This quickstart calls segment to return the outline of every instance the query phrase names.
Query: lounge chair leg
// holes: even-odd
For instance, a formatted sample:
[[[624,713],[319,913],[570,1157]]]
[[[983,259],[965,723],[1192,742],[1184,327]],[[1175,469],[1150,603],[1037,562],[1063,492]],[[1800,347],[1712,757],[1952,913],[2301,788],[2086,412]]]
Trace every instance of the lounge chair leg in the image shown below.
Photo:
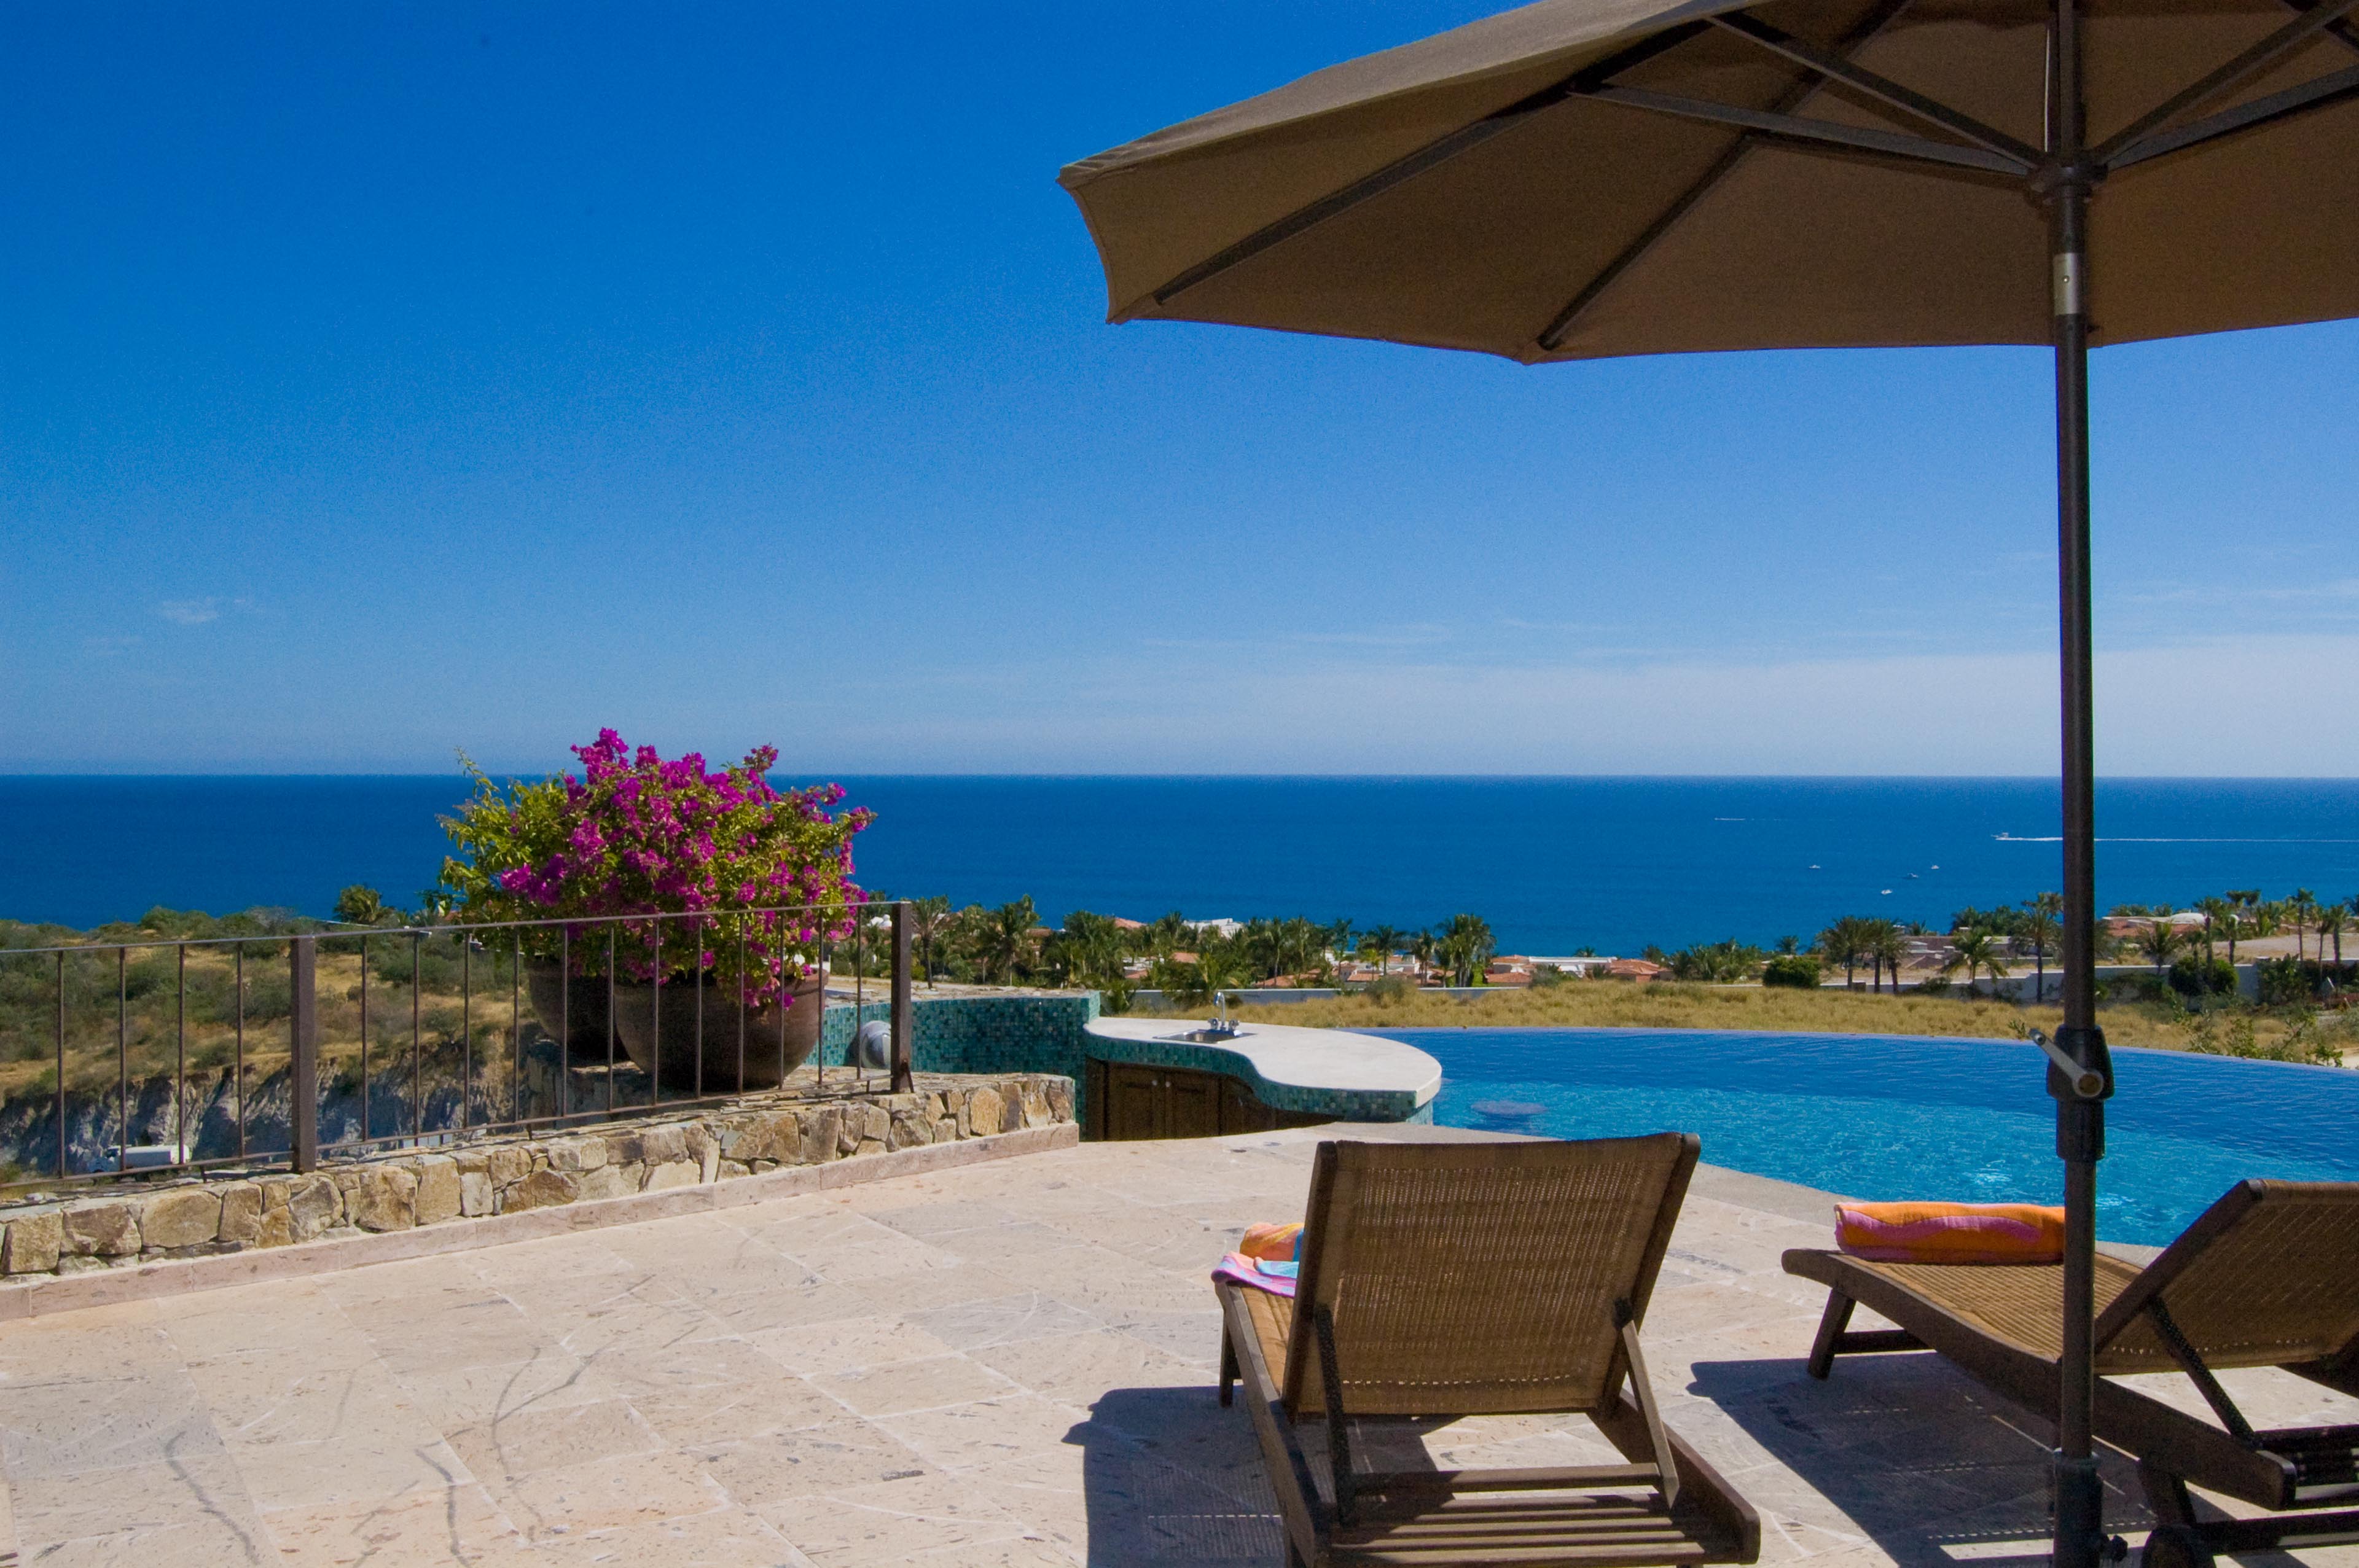
[[[2159,1526],[2194,1527],[2198,1522],[2190,1492],[2183,1478],[2161,1468],[2148,1461],[2141,1461],[2136,1468],[2149,1509]]]
[[[1808,1362],[1808,1371],[1814,1379],[1826,1380],[1829,1377],[1841,1338],[1848,1325],[1854,1305],[1853,1299],[1832,1290]]]
[[[1232,1406],[1234,1401],[1234,1385],[1241,1374],[1234,1345],[1225,1322],[1223,1328],[1220,1357],[1219,1404],[1224,1407]]]

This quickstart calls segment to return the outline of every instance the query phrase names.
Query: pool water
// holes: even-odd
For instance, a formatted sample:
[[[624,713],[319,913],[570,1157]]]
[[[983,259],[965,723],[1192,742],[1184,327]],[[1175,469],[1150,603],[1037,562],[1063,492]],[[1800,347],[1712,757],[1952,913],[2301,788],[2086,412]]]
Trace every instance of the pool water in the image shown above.
[[[2031,1044],[2009,1041],[1723,1032],[1523,1028],[1377,1031],[1435,1055],[1445,1071],[1433,1112],[1438,1123],[1577,1139],[1674,1130],[1699,1132],[1705,1162],[1868,1199],[2061,1202],[2062,1167],[2054,1152],[2053,1104],[2044,1091],[2045,1057]],[[2098,1235],[2105,1240],[2164,1245],[2234,1182],[2246,1177],[2359,1180],[2359,1071],[2123,1048],[2114,1053],[2118,1093],[2108,1106],[2107,1155],[2099,1167]]]

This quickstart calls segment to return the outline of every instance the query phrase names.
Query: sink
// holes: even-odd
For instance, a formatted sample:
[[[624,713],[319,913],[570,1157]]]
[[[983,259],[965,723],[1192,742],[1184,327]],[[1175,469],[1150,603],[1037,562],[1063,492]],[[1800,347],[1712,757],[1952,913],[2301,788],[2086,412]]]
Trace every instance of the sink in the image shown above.
[[[1206,1027],[1164,1038],[1175,1041],[1196,1044],[1222,1044],[1237,1039],[1243,1031],[1232,1029],[1225,1030],[1214,1027]]]

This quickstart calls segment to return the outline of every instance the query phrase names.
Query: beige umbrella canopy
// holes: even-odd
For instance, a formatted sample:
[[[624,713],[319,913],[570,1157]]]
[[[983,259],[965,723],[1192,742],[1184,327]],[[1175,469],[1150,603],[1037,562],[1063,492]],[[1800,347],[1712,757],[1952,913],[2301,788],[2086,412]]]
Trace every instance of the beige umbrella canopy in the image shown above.
[[[1106,270],[1111,319],[1193,319],[1484,351],[1527,363],[1647,353],[1785,348],[2018,343],[2054,347],[2058,416],[2064,1021],[2048,1052],[2067,1196],[2055,1561],[2088,1568],[2110,1553],[2091,1437],[2095,1176],[2113,1071],[2096,1016],[2086,361],[2089,345],[2359,316],[2359,0],[1793,0],[1664,6],[1659,0],[1547,0],[1431,38],[1350,62],[1067,167],[1060,178],[1086,217]],[[2152,1537],[2148,1563],[2203,1560],[2201,1536],[2173,1526]]]
[[[1104,261],[1111,319],[1184,319],[1473,350],[1530,362],[1696,350],[2049,342],[2048,219],[2024,194],[2049,133],[2049,7],[1982,0],[1785,0],[1747,8],[1609,0],[1550,0],[1332,69],[1069,166],[1060,179],[1082,210]],[[2359,38],[2332,3],[2304,12],[2270,0],[2100,0],[2085,12],[2089,140],[2111,168],[2090,221],[2091,312],[2104,344],[2359,314]],[[2149,114],[2248,49],[2280,42],[2160,126]],[[2245,134],[2187,146],[2186,129],[2227,130],[2249,118]]]

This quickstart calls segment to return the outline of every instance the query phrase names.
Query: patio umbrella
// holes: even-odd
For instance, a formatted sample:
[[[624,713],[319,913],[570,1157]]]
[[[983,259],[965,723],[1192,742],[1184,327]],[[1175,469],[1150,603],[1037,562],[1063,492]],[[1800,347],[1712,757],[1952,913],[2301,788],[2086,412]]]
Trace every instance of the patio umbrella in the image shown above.
[[[2068,1203],[2055,1561],[2082,1568],[2106,1551],[2090,1428],[2094,1182],[2113,1071],[2095,1016],[2086,364],[2093,336],[2106,343],[2359,316],[2359,30],[2348,18],[2359,0],[1549,0],[1332,69],[1069,166],[1060,177],[1089,223],[1109,283],[1110,319],[1186,319],[1493,352],[1527,363],[1635,354],[1768,348],[2011,343],[2053,345],[2056,385],[2064,849],[2063,1023],[2049,1048]]]

